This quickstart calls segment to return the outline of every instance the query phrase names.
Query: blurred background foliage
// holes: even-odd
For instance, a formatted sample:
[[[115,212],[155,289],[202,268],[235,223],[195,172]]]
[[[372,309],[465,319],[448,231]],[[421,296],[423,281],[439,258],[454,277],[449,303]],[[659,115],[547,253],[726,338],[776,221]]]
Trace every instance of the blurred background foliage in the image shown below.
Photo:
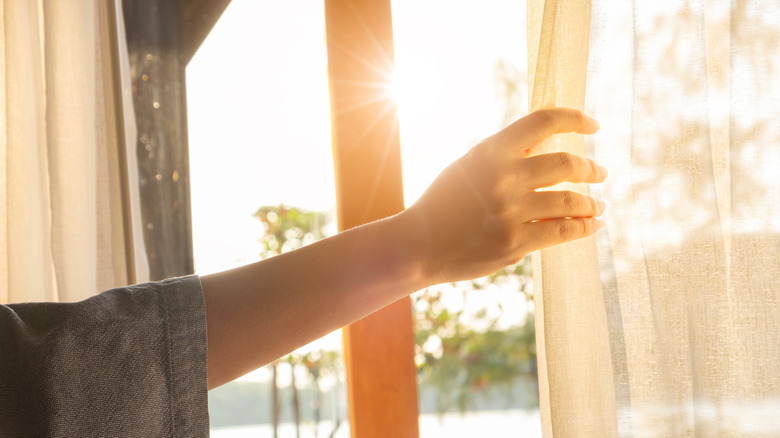
[[[500,322],[504,310],[501,303],[490,304],[499,311],[491,311],[486,307],[474,307],[469,304],[469,297],[491,287],[505,286],[509,283],[522,285],[519,292],[528,300],[532,300],[529,277],[531,260],[526,259],[519,264],[478,280],[428,288],[414,297],[416,359],[421,395],[434,396],[437,412],[477,410],[487,408],[527,408],[538,406],[537,376],[534,319],[532,313],[527,313],[521,324],[504,327]],[[459,306],[445,305],[443,296],[447,294],[462,294]],[[499,406],[495,403],[497,399],[506,401]]]

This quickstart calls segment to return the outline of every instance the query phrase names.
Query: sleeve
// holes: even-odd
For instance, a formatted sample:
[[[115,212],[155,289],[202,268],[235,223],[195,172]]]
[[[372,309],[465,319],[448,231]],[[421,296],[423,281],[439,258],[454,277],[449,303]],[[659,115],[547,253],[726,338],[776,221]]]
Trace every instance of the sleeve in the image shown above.
[[[191,276],[111,290],[77,303],[32,303],[0,306],[0,436],[96,436],[191,437],[208,436],[206,317],[200,278]]]

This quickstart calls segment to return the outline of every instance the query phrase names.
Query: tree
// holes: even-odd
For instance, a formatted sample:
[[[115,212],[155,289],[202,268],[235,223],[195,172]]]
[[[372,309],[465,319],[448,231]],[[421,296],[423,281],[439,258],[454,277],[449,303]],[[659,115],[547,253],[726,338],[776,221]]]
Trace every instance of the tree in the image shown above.
[[[477,397],[491,391],[502,390],[509,400],[513,399],[514,382],[524,379],[535,383],[537,379],[534,318],[530,313],[521,325],[503,328],[499,324],[500,314],[492,313],[485,308],[478,308],[468,312],[468,296],[490,287],[500,287],[510,282],[519,286],[519,292],[528,300],[532,299],[529,276],[530,264],[527,258],[521,263],[478,280],[428,288],[416,297],[414,302],[415,324],[416,359],[421,386],[430,385],[438,390],[437,407],[440,414],[456,407],[462,412],[474,407]],[[444,306],[443,295],[459,293],[463,296],[461,305],[456,308]],[[530,399],[537,403],[537,394],[531,394]]]
[[[321,351],[306,353],[303,357],[301,362],[305,366],[313,380],[315,391],[315,399],[313,403],[313,407],[315,420],[315,425],[319,425],[321,418],[322,395],[321,382],[322,378],[330,374],[337,374],[339,365],[339,352],[335,351]],[[336,410],[336,417],[334,426],[328,437],[332,438],[340,427],[344,419],[342,417],[339,410]],[[318,437],[318,427],[315,427],[315,438]]]
[[[290,207],[282,205],[276,206],[265,206],[258,209],[254,215],[263,224],[264,233],[260,240],[264,247],[261,257],[267,258],[302,247],[326,236],[327,227],[330,222],[328,213],[322,212],[312,212],[296,207]]]
[[[328,214],[323,212],[311,212],[295,207],[280,206],[264,206],[258,209],[254,215],[263,224],[264,233],[260,240],[263,245],[262,259],[268,258],[297,249],[322,238],[326,235],[326,228],[329,222]],[[300,398],[295,379],[295,369],[304,363],[304,358],[297,354],[293,353],[287,356],[287,361],[292,370],[293,411],[296,428],[296,436],[300,437]],[[279,414],[280,414],[279,395],[277,380],[277,366],[280,361],[278,360],[272,363],[272,412],[274,437],[278,436]]]

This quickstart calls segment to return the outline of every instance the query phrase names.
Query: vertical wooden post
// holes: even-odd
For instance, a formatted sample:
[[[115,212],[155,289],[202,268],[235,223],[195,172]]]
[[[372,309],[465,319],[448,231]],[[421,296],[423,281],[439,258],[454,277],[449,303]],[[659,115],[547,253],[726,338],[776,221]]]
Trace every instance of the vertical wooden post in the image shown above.
[[[396,105],[389,91],[394,68],[390,0],[325,0],[325,9],[332,116],[333,147],[336,175],[339,228],[344,230],[397,213],[404,208],[401,172],[400,149]],[[414,353],[412,315],[410,298],[405,298],[344,329],[343,341],[347,373],[352,437],[419,437],[416,377],[413,359]]]

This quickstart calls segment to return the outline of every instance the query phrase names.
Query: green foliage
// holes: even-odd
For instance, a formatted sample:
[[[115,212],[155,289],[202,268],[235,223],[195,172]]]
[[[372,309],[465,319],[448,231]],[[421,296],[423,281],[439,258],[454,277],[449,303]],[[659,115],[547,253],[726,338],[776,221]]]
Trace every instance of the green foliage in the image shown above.
[[[336,351],[329,351],[319,350],[321,351],[309,352],[303,355],[300,360],[301,364],[306,367],[309,373],[316,382],[322,377],[332,375],[337,373],[337,370],[341,363],[340,357],[340,353]]]
[[[447,308],[442,301],[445,293],[459,293],[455,290],[443,292],[440,288],[429,288],[417,297],[414,304],[416,325],[415,329],[416,359],[421,385],[431,386],[437,389],[437,405],[439,413],[457,408],[462,412],[475,407],[480,395],[484,395],[488,389],[494,392],[498,389],[503,389],[510,402],[518,380],[537,382],[534,316],[529,313],[521,325],[505,328],[499,326],[500,315],[492,314],[483,308],[467,313],[465,304],[456,309]],[[466,297],[488,287],[500,285],[508,281],[511,276],[523,276],[531,268],[526,260],[520,264],[481,279],[449,286],[462,292],[465,303]],[[532,299],[528,281],[521,281],[522,289],[517,293],[523,293],[528,300]],[[526,397],[536,403],[537,394],[533,393]]]
[[[264,248],[261,257],[266,258],[297,249],[325,237],[329,220],[328,214],[323,212],[312,212],[299,208],[280,205],[278,206],[265,206],[258,209],[254,215],[264,225],[264,233],[260,240]]]

